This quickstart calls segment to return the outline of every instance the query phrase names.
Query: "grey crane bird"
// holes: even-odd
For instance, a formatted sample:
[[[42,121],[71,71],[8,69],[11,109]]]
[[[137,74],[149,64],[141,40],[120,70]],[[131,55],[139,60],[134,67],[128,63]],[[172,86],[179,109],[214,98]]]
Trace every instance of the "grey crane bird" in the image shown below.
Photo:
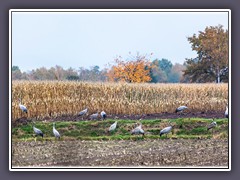
[[[36,128],[35,125],[33,125],[33,129],[36,135],[38,135],[42,137],[43,139],[44,134],[43,133],[40,129]]]
[[[105,112],[103,110],[100,114],[103,120],[106,119],[107,116]]]
[[[27,106],[22,105],[21,103],[21,99],[19,97],[19,108],[20,108],[22,112],[27,113],[28,111],[26,107]]]
[[[83,110],[78,113],[78,116],[83,116],[87,114],[88,110],[88,108],[87,108]]]
[[[182,106],[178,107],[175,111],[177,114],[177,112],[181,112],[185,110],[186,109],[188,109],[187,104],[186,106]]]
[[[208,125],[207,130],[213,129],[213,128],[217,126],[217,124],[215,120],[214,122],[214,118],[211,123]]]
[[[117,121],[115,121],[109,128],[109,132],[111,132],[115,130],[117,126]]]
[[[226,106],[225,114],[224,114],[226,118],[230,117],[228,115],[228,106]]]
[[[90,120],[93,120],[98,118],[98,111],[97,113],[90,115]]]
[[[136,127],[131,131],[131,135],[136,134],[142,134],[144,136],[145,133],[143,129],[142,128],[142,124],[140,124],[140,125]]]
[[[164,134],[166,134],[167,137],[167,134],[171,132],[173,126],[171,124],[170,126],[163,128],[160,132],[160,137]]]
[[[61,137],[59,132],[57,131],[55,127],[55,123],[53,123],[53,133],[55,137],[60,139],[60,137]]]

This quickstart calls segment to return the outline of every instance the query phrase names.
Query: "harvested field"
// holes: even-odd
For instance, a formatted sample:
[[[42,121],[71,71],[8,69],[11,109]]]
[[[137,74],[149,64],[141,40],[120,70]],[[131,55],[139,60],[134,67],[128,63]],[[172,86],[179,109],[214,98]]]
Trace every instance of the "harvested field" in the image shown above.
[[[12,167],[50,167],[55,166],[60,167],[116,167],[177,167],[228,167],[228,151],[229,123],[224,113],[228,100],[228,84],[131,84],[109,83],[71,82],[29,81],[13,81],[12,88],[11,135],[12,145]],[[145,133],[145,136],[134,136],[130,134],[136,123],[141,123]],[[98,119],[89,121],[89,117],[92,113],[101,112],[103,109],[107,114],[107,120]],[[169,136],[159,136],[160,130],[171,124],[175,126]],[[33,121],[37,127],[43,131],[44,138],[34,138]],[[54,121],[62,139],[56,140],[52,132],[52,125]],[[118,121],[117,129],[112,132],[108,132],[108,128],[114,121]],[[175,113],[176,108],[181,105],[189,106],[183,113]],[[23,114],[19,107],[19,98],[21,98],[21,103],[27,107],[28,113]],[[218,124],[214,129],[208,130],[208,126],[212,121],[213,117]],[[85,108],[89,108],[89,113],[83,117],[78,116],[79,112]]]
[[[52,166],[79,167],[87,166],[91,167],[95,166],[99,167],[103,166],[112,167],[135,166],[140,167],[148,167],[152,166],[163,167],[179,166],[181,167],[190,166],[194,167],[199,166],[228,167],[228,139],[161,139],[153,140],[149,139],[145,140],[127,141],[122,140],[118,141],[83,141],[79,140],[69,141],[50,141],[12,142],[12,167],[26,166],[37,167],[35,166],[46,167]]]
[[[159,131],[170,124],[169,119],[157,119],[133,120],[117,119],[118,124],[116,130],[110,133],[107,130],[111,124],[117,120],[111,119],[101,121],[97,120],[93,121],[62,121],[56,122],[56,127],[62,136],[59,140],[55,139],[52,132],[52,120],[46,121],[38,121],[35,126],[43,130],[44,138],[35,136],[30,122],[24,121],[15,125],[12,129],[12,163],[13,167],[23,166],[24,167],[47,167],[51,166],[78,167],[82,167],[86,166],[93,167],[121,167],[125,166],[146,167],[173,167],[171,166],[187,167],[207,166],[214,167],[228,167],[228,119],[215,119],[217,126],[213,129],[207,131],[207,126],[211,123],[212,119],[196,118],[181,118],[177,119],[171,119],[171,123],[174,127],[171,133],[167,135],[159,136]],[[136,122],[141,122],[146,135],[131,135],[130,133]]]

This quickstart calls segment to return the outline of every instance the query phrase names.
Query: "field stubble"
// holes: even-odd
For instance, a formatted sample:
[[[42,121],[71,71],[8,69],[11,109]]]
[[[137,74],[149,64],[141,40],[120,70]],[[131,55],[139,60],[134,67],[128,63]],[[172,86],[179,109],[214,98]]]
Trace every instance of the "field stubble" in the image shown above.
[[[129,141],[82,141],[78,140],[72,141],[51,141],[13,142],[12,157],[12,167],[25,166],[29,166],[33,167],[40,166],[67,166],[65,167],[75,166],[80,167],[87,166],[91,167],[96,166],[118,167],[135,166],[139,167],[144,166],[170,167],[199,166],[228,167],[228,139],[180,139],[176,140],[172,139],[156,140],[149,140]]]

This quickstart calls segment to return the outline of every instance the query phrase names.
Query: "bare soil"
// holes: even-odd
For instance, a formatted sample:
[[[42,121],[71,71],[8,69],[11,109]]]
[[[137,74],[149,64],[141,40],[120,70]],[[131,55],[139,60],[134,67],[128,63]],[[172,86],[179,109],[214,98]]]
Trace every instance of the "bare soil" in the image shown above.
[[[151,114],[133,115],[118,115],[112,114],[107,116],[107,118],[112,119],[129,119],[133,120],[144,119],[165,119],[184,118],[224,118],[224,113],[222,112],[213,111],[209,111],[207,112],[186,112],[181,114],[179,113],[170,113],[166,112],[160,113]],[[62,115],[64,116],[54,117],[47,117],[42,119],[38,119],[38,121],[55,121],[53,122],[60,121],[80,121],[85,120],[83,121],[89,120],[88,116],[82,117],[80,117],[76,115]],[[25,125],[32,121],[33,120],[25,117],[23,117],[16,120],[13,120],[12,125],[14,127],[18,126],[19,125]],[[99,119],[100,121],[100,116]]]
[[[84,166],[95,167],[107,166],[108,167],[129,167],[133,166],[142,167],[151,167],[153,166],[162,167],[181,166],[179,167],[190,166],[195,167],[197,166],[228,167],[228,139],[169,139],[159,140],[143,139],[145,140],[129,141],[82,141],[78,140],[70,141],[54,141],[12,142],[12,167],[24,166],[25,167],[29,166],[32,167],[38,166],[46,167],[53,166],[78,167],[80,168]]]

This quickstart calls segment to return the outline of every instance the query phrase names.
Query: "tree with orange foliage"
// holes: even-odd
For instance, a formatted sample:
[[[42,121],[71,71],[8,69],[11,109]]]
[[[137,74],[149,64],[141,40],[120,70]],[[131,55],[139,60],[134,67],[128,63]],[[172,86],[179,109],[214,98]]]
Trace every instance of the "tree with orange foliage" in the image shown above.
[[[131,60],[125,61],[123,60],[121,56],[119,56],[114,60],[115,64],[108,70],[107,74],[106,74],[110,82],[111,81],[119,81],[131,83],[138,83],[147,82],[151,81],[150,72],[150,68],[151,68],[149,59],[148,61],[146,57],[147,56],[142,56],[138,54],[136,55],[138,56],[134,57],[132,55]]]

